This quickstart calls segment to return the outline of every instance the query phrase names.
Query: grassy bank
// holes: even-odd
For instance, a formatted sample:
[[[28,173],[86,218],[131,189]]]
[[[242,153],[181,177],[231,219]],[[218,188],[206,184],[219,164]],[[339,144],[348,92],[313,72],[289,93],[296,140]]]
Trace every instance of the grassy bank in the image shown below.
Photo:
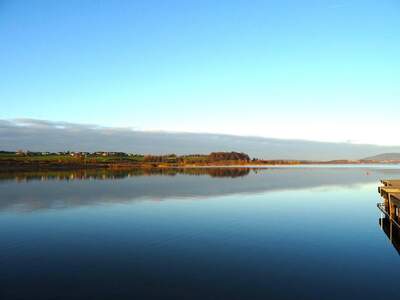
[[[88,169],[100,169],[110,168],[114,169],[137,168],[158,168],[179,167],[202,166],[244,165],[250,163],[250,159],[246,154],[233,152],[224,152],[212,153],[208,155],[192,155],[178,156],[174,154],[161,156],[118,153],[66,153],[56,154],[52,153],[48,154],[36,153],[20,153],[2,152],[0,155],[0,171],[22,171],[61,170]]]
[[[152,155],[130,154],[119,152],[96,152],[92,153],[84,152],[41,153],[37,152],[10,152],[0,151],[0,172],[23,171],[40,171],[63,170],[94,169],[119,169],[142,168],[170,168],[224,166],[240,166],[249,165],[255,166],[317,164],[356,164],[383,163],[378,161],[352,160],[318,161],[286,160],[262,160],[254,158],[251,159],[247,154],[236,152],[214,152],[207,155],[201,154],[182,155],[180,156],[174,154],[164,155]]]

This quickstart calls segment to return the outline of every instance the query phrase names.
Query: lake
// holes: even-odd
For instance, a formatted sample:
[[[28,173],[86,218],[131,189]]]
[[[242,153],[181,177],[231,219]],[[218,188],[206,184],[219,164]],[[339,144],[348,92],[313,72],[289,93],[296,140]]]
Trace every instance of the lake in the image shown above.
[[[175,170],[138,170],[111,172],[95,171],[36,173],[13,173],[0,175],[0,299],[381,299],[385,297],[397,298],[399,293],[395,281],[400,261],[395,234],[390,242],[386,220],[375,205],[382,201],[377,191],[380,178],[400,178],[400,166],[374,165],[370,166],[317,166],[278,167],[261,169],[239,168],[219,168]]]

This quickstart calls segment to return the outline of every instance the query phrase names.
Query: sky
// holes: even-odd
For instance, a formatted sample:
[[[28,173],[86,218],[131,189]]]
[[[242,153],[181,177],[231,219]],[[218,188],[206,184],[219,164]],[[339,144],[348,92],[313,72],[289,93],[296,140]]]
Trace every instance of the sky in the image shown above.
[[[400,145],[400,139],[394,136],[394,128],[399,128],[400,94],[400,2],[396,0],[256,1],[216,0],[180,1],[171,0],[121,1],[0,1],[0,119],[7,120],[25,118],[55,122],[66,122],[153,131],[216,133],[289,139],[376,144],[381,145]]]

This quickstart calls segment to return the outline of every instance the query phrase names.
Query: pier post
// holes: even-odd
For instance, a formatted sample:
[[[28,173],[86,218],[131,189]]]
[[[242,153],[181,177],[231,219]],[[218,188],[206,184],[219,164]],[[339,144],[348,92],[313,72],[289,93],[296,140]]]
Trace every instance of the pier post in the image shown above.
[[[390,207],[389,211],[390,215],[390,217],[393,219],[391,220],[396,220],[396,206],[393,202],[389,201]]]

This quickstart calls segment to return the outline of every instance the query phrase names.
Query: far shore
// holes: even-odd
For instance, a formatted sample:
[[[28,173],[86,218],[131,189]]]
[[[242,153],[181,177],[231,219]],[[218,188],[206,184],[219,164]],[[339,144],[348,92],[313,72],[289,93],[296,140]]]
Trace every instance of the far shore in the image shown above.
[[[225,168],[223,167],[256,168],[282,166],[332,165],[352,165],[387,164],[393,164],[400,163],[400,161],[355,160],[312,161],[304,160],[278,160],[274,159],[268,160],[263,159],[251,158],[245,153],[233,152],[214,152],[207,155],[201,154],[182,155],[180,156],[174,154],[164,155],[152,155],[130,154],[119,152],[96,152],[92,153],[84,152],[63,152],[59,153],[39,152],[21,152],[23,151],[12,152],[0,151],[0,172],[21,171],[39,171],[99,169],[107,169],[118,170],[138,168],[148,169],[151,168]]]

